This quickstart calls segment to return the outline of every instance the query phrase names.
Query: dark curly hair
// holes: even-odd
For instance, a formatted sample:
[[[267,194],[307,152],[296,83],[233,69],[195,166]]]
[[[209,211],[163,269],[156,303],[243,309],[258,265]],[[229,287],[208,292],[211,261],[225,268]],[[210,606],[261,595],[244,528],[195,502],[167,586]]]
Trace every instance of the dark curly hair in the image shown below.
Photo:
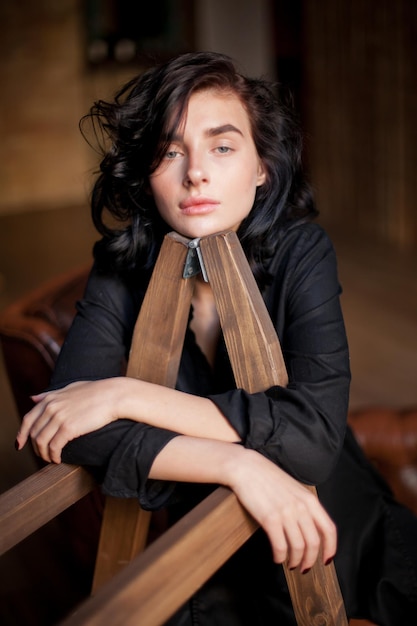
[[[255,145],[266,171],[266,182],[257,189],[253,208],[239,227],[238,234],[255,276],[260,279],[265,270],[265,264],[277,246],[283,227],[291,223],[313,218],[316,214],[311,191],[302,169],[302,137],[291,110],[279,101],[274,86],[264,80],[248,78],[238,72],[232,60],[223,54],[211,52],[200,52],[181,55],[132,79],[117,93],[113,102],[97,101],[79,124],[85,137],[85,122],[90,121],[102,155],[99,175],[92,191],[92,215],[95,226],[103,238],[96,250],[96,257],[117,270],[150,269],[154,265],[163,237],[170,229],[159,215],[150,192],[149,176],[157,168],[186,109],[190,96],[197,91],[212,88],[237,94],[248,113]],[[116,221],[116,226],[104,223],[106,210]]]

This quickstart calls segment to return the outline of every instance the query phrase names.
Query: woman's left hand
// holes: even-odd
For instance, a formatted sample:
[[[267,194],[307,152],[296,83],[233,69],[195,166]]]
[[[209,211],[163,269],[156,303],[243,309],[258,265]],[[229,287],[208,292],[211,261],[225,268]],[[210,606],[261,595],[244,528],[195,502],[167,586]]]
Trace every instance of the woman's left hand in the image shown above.
[[[115,412],[117,397],[117,379],[75,382],[61,389],[39,394],[32,397],[36,405],[24,417],[16,439],[16,446],[19,451],[30,438],[37,454],[43,459],[48,462],[60,463],[62,449],[67,443],[75,438],[98,429],[119,418]]]

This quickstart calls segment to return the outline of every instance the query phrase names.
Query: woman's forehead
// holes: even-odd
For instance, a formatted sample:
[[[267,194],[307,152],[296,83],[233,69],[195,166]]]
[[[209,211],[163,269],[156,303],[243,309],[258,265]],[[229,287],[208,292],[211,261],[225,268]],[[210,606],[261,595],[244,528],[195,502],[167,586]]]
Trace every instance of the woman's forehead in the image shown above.
[[[175,113],[171,115],[169,126],[170,134],[183,132],[189,117],[190,110],[194,117],[204,119],[205,115],[209,116],[218,115],[220,123],[214,126],[225,126],[232,123],[237,117],[250,125],[250,116],[239,95],[231,89],[225,89],[214,87],[199,90],[191,93],[186,103],[183,105],[182,110],[178,107]]]

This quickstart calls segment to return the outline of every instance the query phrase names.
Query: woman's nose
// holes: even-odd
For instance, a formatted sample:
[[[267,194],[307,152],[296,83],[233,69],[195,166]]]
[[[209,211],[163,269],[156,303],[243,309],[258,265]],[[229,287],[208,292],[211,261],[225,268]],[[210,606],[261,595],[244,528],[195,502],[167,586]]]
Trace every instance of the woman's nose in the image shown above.
[[[204,182],[208,182],[208,171],[203,159],[194,157],[189,157],[187,164],[184,180],[185,186],[197,186]]]

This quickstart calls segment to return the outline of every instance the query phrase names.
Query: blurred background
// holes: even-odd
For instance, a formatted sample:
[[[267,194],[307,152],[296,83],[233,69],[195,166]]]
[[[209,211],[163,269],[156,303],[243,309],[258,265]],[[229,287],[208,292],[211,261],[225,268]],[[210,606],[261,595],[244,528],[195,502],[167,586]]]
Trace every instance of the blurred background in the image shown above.
[[[88,199],[96,158],[79,134],[78,121],[95,99],[110,97],[128,78],[154,63],[186,50],[215,50],[232,55],[246,73],[255,76],[264,75],[291,88],[305,133],[306,163],[316,194],[321,221],[332,237],[338,254],[343,303],[351,351],[353,382],[350,408],[369,406],[412,406],[417,404],[417,211],[416,207],[417,153],[417,2],[413,0],[227,0],[36,0],[0,0],[0,309],[30,289],[65,270],[89,262],[96,235],[90,222]],[[0,491],[4,491],[34,470],[30,452],[14,453],[14,440],[18,419],[0,356]]]

